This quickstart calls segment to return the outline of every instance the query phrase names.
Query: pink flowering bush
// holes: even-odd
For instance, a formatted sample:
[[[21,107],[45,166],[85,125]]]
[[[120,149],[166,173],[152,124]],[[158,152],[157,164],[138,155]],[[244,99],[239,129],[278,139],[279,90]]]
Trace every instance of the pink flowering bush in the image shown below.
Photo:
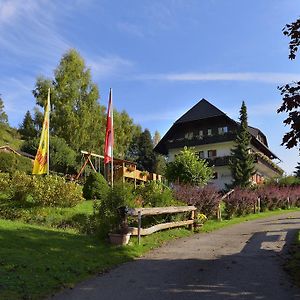
[[[176,199],[185,203],[189,205],[193,205],[197,207],[198,212],[200,212],[208,217],[215,215],[219,206],[221,200],[221,196],[218,191],[215,187],[209,185],[202,187],[187,185],[179,185],[174,187],[173,192]]]
[[[224,199],[225,207],[225,211],[227,215],[228,218],[232,218],[234,216],[241,216],[254,212],[254,208],[257,200],[257,197],[256,192],[250,189],[246,189],[236,188],[233,193],[229,195],[230,196]]]

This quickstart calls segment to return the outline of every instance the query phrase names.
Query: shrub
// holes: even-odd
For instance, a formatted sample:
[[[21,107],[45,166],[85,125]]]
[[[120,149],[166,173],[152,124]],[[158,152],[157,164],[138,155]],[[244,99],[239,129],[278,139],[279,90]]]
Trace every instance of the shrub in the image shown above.
[[[204,187],[200,187],[187,185],[174,186],[174,194],[177,200],[184,202],[189,205],[196,205],[198,212],[205,214],[208,218],[216,214],[219,205],[221,200],[221,197],[216,188],[208,185]]]
[[[162,207],[169,206],[178,205],[178,202],[174,197],[170,188],[160,182],[152,181],[148,182],[143,186],[141,186],[137,189],[136,193],[140,195],[142,199],[142,202],[143,206],[148,207]]]
[[[120,208],[126,206],[130,207],[134,207],[135,200],[134,187],[132,184],[120,182],[115,182],[113,188],[109,192],[107,197],[102,200],[99,205],[99,217],[101,224],[101,230],[100,234],[104,236],[110,231],[119,229],[121,219]]]
[[[10,199],[22,202],[26,201],[28,196],[32,193],[32,177],[22,172],[17,171],[11,175],[10,185],[9,190],[9,197]]]
[[[257,195],[254,191],[250,189],[246,189],[236,188],[232,194],[224,200],[225,206],[225,211],[227,215],[228,218],[232,218],[234,216],[241,216],[254,212],[254,208],[257,200]]]
[[[101,174],[93,172],[88,176],[83,188],[83,195],[85,199],[97,199],[102,200],[107,198],[109,191],[109,187],[107,182],[103,176]]]
[[[0,152],[0,171],[4,172],[11,173],[15,172],[16,170],[30,174],[32,170],[32,163],[30,159],[23,157],[13,153],[10,153]]]
[[[38,204],[42,206],[51,206],[68,207],[72,207],[84,200],[82,194],[82,188],[78,184],[71,182],[66,182],[64,178],[56,176],[48,175],[50,176],[41,177],[39,176],[33,177],[33,189],[32,193],[33,201]]]
[[[8,193],[10,185],[11,185],[10,182],[10,177],[8,173],[4,173],[0,172],[0,192],[2,193],[6,193],[4,194]]]

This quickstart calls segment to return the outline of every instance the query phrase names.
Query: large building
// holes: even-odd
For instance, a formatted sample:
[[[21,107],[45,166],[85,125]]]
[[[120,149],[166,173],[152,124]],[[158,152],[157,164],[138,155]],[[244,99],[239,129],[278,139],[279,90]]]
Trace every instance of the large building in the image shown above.
[[[239,124],[206,100],[204,98],[194,106],[176,121],[156,146],[154,150],[159,153],[168,156],[168,161],[173,161],[175,157],[185,146],[193,148],[200,158],[208,159],[210,165],[214,167],[214,178],[211,182],[220,189],[224,189],[226,185],[232,183],[232,176],[229,167],[229,162],[231,151],[235,144],[236,133]],[[257,128],[249,126],[248,129],[251,136],[251,150],[255,155],[255,173],[252,179],[254,183],[260,183],[267,178],[279,176],[283,173],[282,169],[272,161],[279,158],[269,149],[266,136]]]

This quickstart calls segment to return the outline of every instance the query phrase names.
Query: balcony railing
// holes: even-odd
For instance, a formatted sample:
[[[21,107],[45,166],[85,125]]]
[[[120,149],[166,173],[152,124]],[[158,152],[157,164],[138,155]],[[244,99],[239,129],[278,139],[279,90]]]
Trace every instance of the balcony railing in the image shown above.
[[[209,166],[225,166],[229,164],[230,156],[223,156],[223,157],[207,158],[206,159],[208,163]]]
[[[199,145],[208,144],[218,143],[222,142],[231,141],[235,139],[237,134],[230,132],[219,135],[206,136],[200,137],[201,136],[196,136],[191,139],[183,138],[176,138],[167,140],[167,147],[170,148],[182,148],[185,146],[191,147]]]

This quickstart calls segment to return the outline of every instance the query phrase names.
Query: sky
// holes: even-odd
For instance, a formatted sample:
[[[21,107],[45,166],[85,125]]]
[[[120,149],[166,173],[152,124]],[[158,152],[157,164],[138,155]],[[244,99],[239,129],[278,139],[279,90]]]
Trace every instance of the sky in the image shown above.
[[[113,88],[114,106],[119,110],[125,109],[135,122],[154,133],[157,129],[162,136],[177,119],[200,100],[204,98],[237,121],[243,99],[247,104],[249,125],[259,128],[267,136],[270,148],[282,161],[279,165],[290,175],[299,161],[299,149],[287,149],[281,145],[282,137],[289,129],[282,124],[287,115],[275,113],[282,101],[277,87],[285,83],[300,80],[300,57],[292,62],[288,58],[288,38],[281,33],[284,25],[297,19],[300,15],[300,2],[292,0],[117,0],[0,0],[0,91],[11,126],[18,127],[22,121],[27,110],[33,111],[35,100],[32,94],[38,75],[53,78],[53,72],[65,52],[72,48],[77,49],[91,70],[93,81],[100,87],[100,104],[107,105],[109,88]]]

